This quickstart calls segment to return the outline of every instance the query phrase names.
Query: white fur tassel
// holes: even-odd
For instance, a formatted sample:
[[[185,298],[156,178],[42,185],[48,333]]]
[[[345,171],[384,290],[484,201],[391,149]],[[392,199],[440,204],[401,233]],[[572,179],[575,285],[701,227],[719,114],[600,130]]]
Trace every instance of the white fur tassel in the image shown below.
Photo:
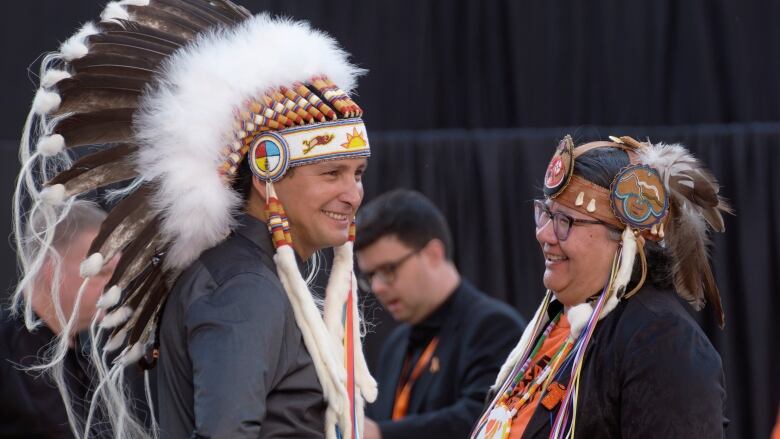
[[[56,185],[45,187],[40,193],[40,198],[43,203],[50,206],[58,206],[63,204],[65,200],[65,186],[61,184],[56,184]]]
[[[330,337],[322,337],[318,334],[328,334],[329,332],[298,269],[293,250],[290,246],[283,246],[277,249],[274,259],[279,277],[292,305],[297,324],[302,334],[305,345],[313,361],[328,407],[326,414],[326,432],[335,429],[335,424],[331,425],[331,421],[338,420],[338,424],[344,427],[343,431],[346,436],[351,430],[349,419],[349,405],[345,385],[345,372],[335,357],[335,350]],[[327,411],[334,411],[332,415],[327,415]]]
[[[110,308],[114,306],[119,302],[121,295],[121,288],[117,285],[113,285],[108,291],[101,295],[98,301],[96,306],[101,309],[105,309]]]
[[[507,378],[513,368],[523,354],[527,347],[532,341],[534,328],[541,325],[545,325],[550,319],[544,310],[544,300],[537,309],[533,317],[526,327],[519,341],[510,353],[507,359],[502,366],[491,389],[498,390]],[[553,294],[548,290],[546,294],[548,295]]]
[[[114,335],[109,338],[103,348],[107,352],[111,352],[119,348],[125,340],[128,331],[127,328],[123,328]]]
[[[617,274],[614,281],[613,290],[616,293],[625,288],[630,280],[632,274],[637,248],[636,238],[632,229],[627,226],[624,230],[622,236],[622,247],[620,261]]]
[[[88,52],[88,48],[86,44],[86,39],[90,36],[98,33],[96,26],[90,22],[84,25],[80,30],[61,45],[59,50],[64,60],[70,61],[84,57]]]
[[[55,92],[49,91],[43,88],[39,88],[33,100],[32,109],[35,114],[41,115],[45,115],[57,109],[61,102],[61,98],[59,94]]]
[[[360,314],[358,308],[358,291],[357,282],[354,274],[351,275],[352,283],[353,305],[352,311],[354,320],[353,331],[354,342],[355,380],[360,392],[364,399],[370,403],[376,400],[378,393],[378,386],[376,381],[370,373],[362,347],[361,324]],[[361,419],[358,424],[361,429],[363,425],[362,419],[363,411],[358,409],[358,415]],[[362,404],[361,398],[356,398],[358,403]]]
[[[342,322],[344,307],[349,291],[353,266],[353,244],[348,242],[334,249],[334,257],[331,271],[326,289],[324,311],[324,320],[329,332],[333,338],[334,344],[340,346],[344,336],[344,330]]]
[[[123,306],[109,313],[104,317],[100,323],[100,327],[104,329],[108,329],[113,328],[127,321],[132,314],[134,310],[128,306]]]
[[[587,303],[583,303],[570,308],[566,314],[568,321],[569,321],[571,334],[574,338],[578,337],[583,329],[590,319],[593,312],[591,305]]]
[[[101,15],[101,20],[105,21],[122,20],[130,20],[130,15],[124,6],[128,5],[139,6],[149,6],[149,0],[123,0],[121,1],[116,1],[108,3]]]
[[[48,88],[53,86],[60,81],[71,77],[71,74],[66,71],[62,70],[55,69],[51,69],[46,71],[42,78],[40,83],[41,87]]]
[[[98,253],[94,253],[81,263],[80,268],[80,273],[82,277],[92,277],[98,274],[103,267],[104,262],[104,258],[102,254]]]
[[[62,152],[65,148],[65,141],[63,136],[59,134],[53,134],[55,135],[41,137],[36,146],[37,151],[41,153],[42,156],[49,157],[54,156]]]

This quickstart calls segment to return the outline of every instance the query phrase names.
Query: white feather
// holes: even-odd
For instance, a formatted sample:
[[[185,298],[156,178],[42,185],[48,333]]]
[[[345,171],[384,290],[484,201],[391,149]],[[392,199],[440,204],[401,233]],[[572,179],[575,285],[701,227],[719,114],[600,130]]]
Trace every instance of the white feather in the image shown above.
[[[676,144],[666,144],[660,143],[644,149],[640,152],[639,159],[642,164],[645,164],[657,170],[661,176],[664,186],[668,189],[670,177],[682,171],[696,168],[698,162],[682,145]]]
[[[59,134],[53,134],[53,135],[41,137],[36,146],[37,151],[39,151],[43,156],[48,157],[54,156],[62,152],[65,148],[65,144],[64,137]]]
[[[80,30],[61,45],[59,50],[64,60],[69,61],[81,58],[88,53],[88,48],[86,44],[86,40],[89,36],[97,34],[98,30],[94,24],[88,21]]]
[[[50,206],[58,206],[63,204],[65,200],[65,189],[64,185],[60,184],[50,186],[46,187],[40,192],[40,198],[43,203]]]
[[[114,306],[119,302],[121,295],[121,289],[118,285],[114,285],[107,291],[103,294],[99,298],[96,306],[101,309],[105,309],[110,308]]]
[[[32,106],[32,111],[36,114],[41,115],[45,115],[57,109],[61,102],[61,98],[59,94],[55,92],[49,91],[44,88],[39,88],[34,98]]]
[[[566,314],[569,321],[571,334],[574,338],[578,337],[582,330],[589,320],[593,312],[593,308],[587,303],[583,303],[570,308]]]
[[[93,277],[99,273],[102,269],[104,264],[104,258],[102,254],[98,253],[94,253],[83,261],[80,266],[80,273],[82,277]]]
[[[100,323],[100,327],[104,329],[108,329],[113,328],[125,322],[131,316],[133,312],[132,308],[127,306],[123,306],[109,313],[102,319]]]
[[[154,207],[162,213],[161,233],[164,241],[171,243],[166,259],[167,268],[181,269],[189,265],[202,251],[215,245],[226,237],[234,224],[233,215],[240,207],[241,200],[225,183],[217,171],[225,159],[223,148],[231,138],[234,121],[234,110],[248,98],[255,97],[273,87],[288,86],[323,73],[347,92],[354,87],[356,76],[363,71],[348,63],[347,56],[330,37],[303,23],[271,18],[267,15],[259,15],[230,30],[214,31],[175,53],[161,67],[161,81],[142,99],[135,125],[139,144],[136,167],[145,181],[161,181],[160,189],[153,196]]]
[[[63,70],[51,69],[46,71],[41,80],[40,85],[45,88],[49,88],[53,86],[60,81],[71,77],[71,74]]]

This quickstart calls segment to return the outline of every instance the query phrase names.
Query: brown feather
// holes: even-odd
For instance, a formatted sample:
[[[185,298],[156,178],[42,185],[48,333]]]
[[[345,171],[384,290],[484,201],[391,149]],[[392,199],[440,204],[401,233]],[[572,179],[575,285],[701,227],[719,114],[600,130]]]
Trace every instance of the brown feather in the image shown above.
[[[127,6],[127,10],[134,21],[168,34],[172,34],[179,38],[191,40],[199,33],[203,30],[203,28],[166,11],[154,7],[146,6]]]
[[[156,287],[146,293],[147,299],[138,311],[134,313],[136,319],[130,333],[129,342],[131,345],[139,341],[144,332],[144,330],[150,321],[156,314],[159,309],[162,302],[169,291],[168,285],[163,281],[157,283]]]
[[[122,329],[133,327],[150,295],[147,292],[157,289],[160,283],[164,284],[162,271],[156,266],[147,261],[147,265],[125,290],[125,298],[121,304],[114,307],[110,310],[112,311],[120,306],[126,306],[132,309],[132,313],[127,320],[113,329],[111,337],[115,337]]]
[[[187,44],[189,40],[180,37],[133,21],[125,20],[118,20],[110,22],[102,22],[98,24],[102,32],[109,33],[114,33],[127,34],[137,38],[148,40],[174,48],[179,48]]]
[[[79,113],[69,116],[58,122],[54,129],[54,133],[60,134],[65,138],[65,142],[68,147],[99,144],[129,142],[132,136],[132,119],[135,108],[116,108],[118,109],[104,110],[87,113]]]
[[[678,194],[672,194],[671,200],[671,220],[668,224],[665,238],[672,257],[672,270],[674,286],[679,295],[690,303],[695,309],[700,310],[704,305],[706,301],[710,301],[719,317],[719,325],[723,323],[723,314],[718,291],[711,269],[708,256],[708,250],[709,240],[706,233],[706,225],[704,219],[695,213],[684,210],[693,208],[683,205],[684,201]]]
[[[49,187],[58,184],[65,184],[66,196],[72,196],[77,195],[116,183],[128,180],[137,177],[137,172],[133,166],[127,162],[124,154],[126,150],[133,150],[134,148],[126,144],[122,144],[117,147],[108,149],[86,156],[79,160],[69,169],[62,172],[46,183]]]
[[[141,78],[151,78],[157,71],[157,67],[162,59],[158,57],[148,57],[137,51],[129,51],[116,53],[117,51],[106,50],[104,51],[94,51],[89,53],[83,57],[71,62],[72,69],[78,73],[92,73],[111,74],[129,76]]]
[[[148,207],[149,196],[151,192],[149,185],[143,185],[122,200],[118,205],[113,208],[106,219],[102,222],[100,230],[90,246],[89,254],[100,252],[108,260],[143,231],[145,225],[152,219]]]
[[[89,52],[94,51],[100,53],[113,53],[120,54],[124,53],[144,55],[155,58],[163,58],[173,53],[178,47],[167,44],[156,39],[126,32],[112,32],[97,34],[89,37]]]
[[[244,7],[236,4],[230,1],[222,0],[214,0],[210,1],[192,1],[195,3],[205,5],[210,9],[214,10],[236,22],[240,22],[252,16],[251,12]]]
[[[116,285],[123,289],[127,287],[132,280],[141,272],[155,252],[158,244],[157,239],[159,224],[159,218],[155,217],[147,223],[143,230],[135,237],[123,251],[112,276],[107,285],[112,286]]]
[[[216,12],[212,9],[199,7],[200,3],[183,0],[156,0],[153,5],[159,9],[177,16],[191,23],[202,31],[217,26],[233,25],[236,22],[228,19],[218,12]]]
[[[54,115],[60,115],[74,113],[81,113],[93,111],[111,110],[117,108],[137,108],[140,93],[129,91],[113,89],[73,88],[66,95],[62,95],[62,103]]]

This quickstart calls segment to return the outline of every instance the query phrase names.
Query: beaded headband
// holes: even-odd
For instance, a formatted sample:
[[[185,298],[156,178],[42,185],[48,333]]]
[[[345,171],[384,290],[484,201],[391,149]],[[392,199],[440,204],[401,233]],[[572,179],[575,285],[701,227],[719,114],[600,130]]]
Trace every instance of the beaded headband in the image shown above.
[[[289,168],[314,163],[319,161],[371,156],[365,127],[361,118],[363,111],[348,95],[324,75],[313,77],[309,84],[297,83],[291,88],[283,87],[269,91],[259,98],[245,102],[243,108],[236,110],[233,140],[225,149],[225,160],[219,172],[228,179],[235,175],[241,162],[249,152],[250,169],[263,182],[275,182],[281,179]]]

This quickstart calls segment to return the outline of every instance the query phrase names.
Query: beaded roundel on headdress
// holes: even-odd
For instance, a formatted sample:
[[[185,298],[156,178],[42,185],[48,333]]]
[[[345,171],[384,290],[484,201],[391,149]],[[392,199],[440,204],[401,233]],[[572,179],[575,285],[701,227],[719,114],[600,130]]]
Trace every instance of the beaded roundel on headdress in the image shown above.
[[[250,167],[254,174],[264,181],[270,181],[275,182],[282,178],[289,166],[289,149],[285,140],[282,136],[272,132],[265,132],[254,139],[251,144],[249,153],[250,163]]]
[[[567,135],[560,142],[553,157],[548,165],[544,179],[544,195],[549,198],[553,198],[562,192],[568,184],[573,172],[574,164],[574,145],[571,136]]]
[[[649,229],[654,225],[660,223],[666,215],[669,205],[669,198],[665,187],[662,182],[658,171],[646,165],[632,165],[625,168],[614,177],[610,189],[610,200],[613,211],[620,221],[636,229],[643,230]]]

